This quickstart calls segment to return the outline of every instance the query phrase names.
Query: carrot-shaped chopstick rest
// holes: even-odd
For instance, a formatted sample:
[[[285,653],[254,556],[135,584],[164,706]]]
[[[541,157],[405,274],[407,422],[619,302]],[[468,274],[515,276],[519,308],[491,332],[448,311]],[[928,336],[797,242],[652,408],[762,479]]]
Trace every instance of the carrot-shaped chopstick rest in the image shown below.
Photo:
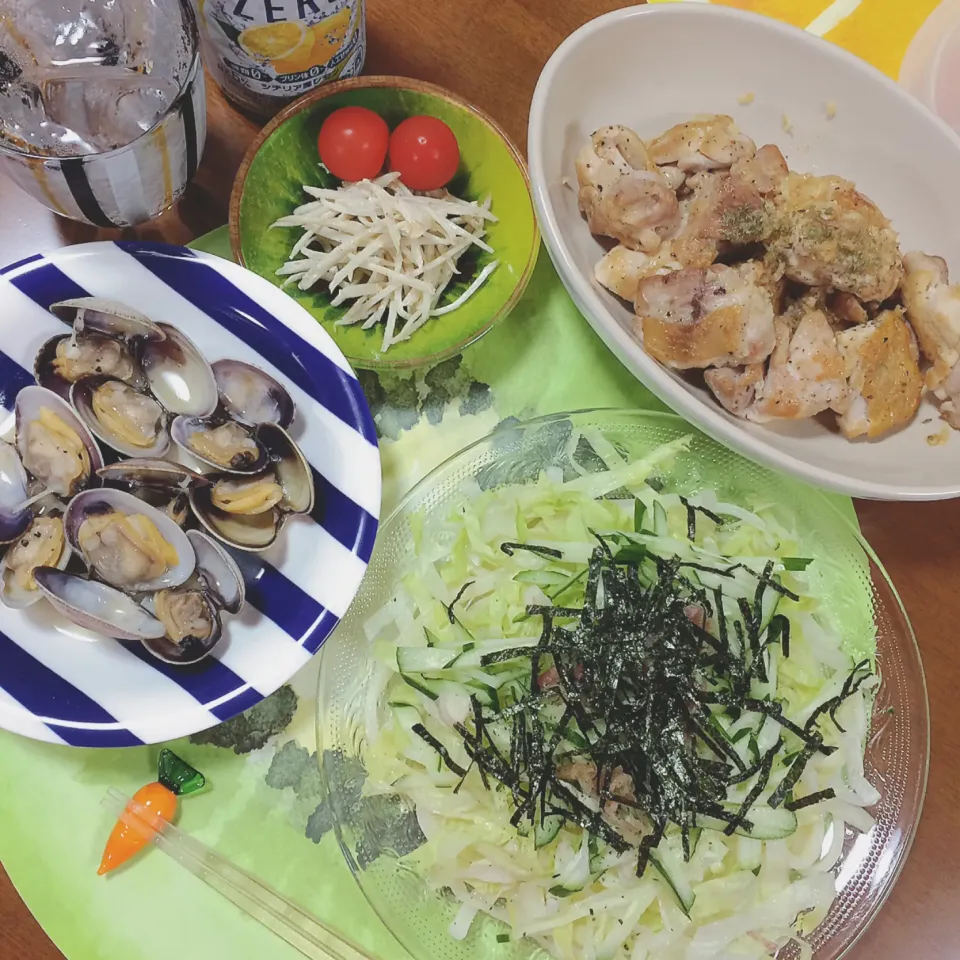
[[[165,748],[159,753],[157,781],[140,788],[134,795],[126,810],[136,815],[136,819],[121,818],[116,822],[105,847],[98,874],[102,875],[118,867],[146,846],[151,840],[153,833],[161,829],[164,822],[171,821],[176,811],[178,797],[197,791],[205,785],[204,776],[171,751]]]

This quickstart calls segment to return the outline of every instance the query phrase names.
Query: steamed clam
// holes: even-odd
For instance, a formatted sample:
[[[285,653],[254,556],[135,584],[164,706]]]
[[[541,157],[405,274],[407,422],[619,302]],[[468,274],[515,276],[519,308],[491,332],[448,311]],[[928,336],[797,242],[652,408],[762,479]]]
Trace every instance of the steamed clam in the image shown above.
[[[161,457],[169,447],[169,434],[167,430],[165,411],[157,400],[119,380],[108,377],[89,377],[75,383],[71,388],[70,399],[79,416],[103,443],[122,454],[129,456],[148,457]]]
[[[194,573],[196,561],[192,545],[178,525],[162,513],[130,494],[119,490],[103,489],[78,495],[70,502],[65,517],[66,535],[71,546],[82,558],[95,575],[118,588],[134,592],[157,590],[182,584]]]
[[[210,365],[195,343],[174,326],[155,321],[122,304],[102,298],[85,297],[56,303],[49,309],[73,329],[44,342],[34,361],[35,386],[23,388],[16,398],[16,433],[12,445],[0,441],[0,545],[8,544],[0,568],[0,602],[20,608],[44,598],[71,621],[107,637],[140,642],[155,657],[173,664],[192,664],[208,656],[224,635],[224,619],[243,610],[246,596],[244,578],[228,547],[260,551],[275,542],[288,516],[311,511],[314,501],[313,471],[285,429],[295,418],[294,402],[284,385],[256,365],[226,358]],[[97,440],[121,457],[105,466]]]
[[[75,382],[89,376],[104,375],[132,384],[137,378],[137,366],[128,343],[98,334],[64,334],[52,338],[44,344],[37,356],[34,368],[35,379],[39,385],[52,390],[65,399],[69,399],[70,386]]]
[[[175,443],[193,457],[207,466],[219,471],[247,474],[259,472],[266,463],[267,455],[252,429],[231,420],[221,421],[203,418],[179,416],[171,424],[171,435]]]
[[[295,415],[294,403],[288,391],[274,378],[256,366],[238,360],[224,359],[215,362],[212,366],[222,407],[233,419],[252,426],[264,423],[275,423],[284,428],[289,426]]]
[[[158,591],[145,605],[166,629],[162,637],[144,640],[145,648],[159,659],[176,664],[188,664],[195,663],[207,656],[222,637],[222,626],[217,606],[204,589],[182,587]]]
[[[97,474],[104,482],[116,484],[162,512],[180,526],[184,526],[189,516],[189,504],[187,492],[193,486],[206,485],[210,482],[205,476],[181,464],[154,458],[131,458],[101,467]]]
[[[269,467],[255,475],[241,478],[225,475],[213,478],[212,486],[191,490],[190,500],[194,513],[209,532],[229,545],[241,550],[256,551],[266,549],[275,541],[287,517],[292,514],[310,513],[314,504],[314,484],[310,467],[297,446],[285,431],[275,424],[267,423],[257,427],[256,436],[269,457]]]
[[[273,471],[268,469],[262,473],[248,478],[225,477],[216,481],[210,494],[211,506],[226,513],[249,516],[264,513],[271,510],[283,501],[284,491]]]
[[[9,444],[0,441],[0,543],[8,543],[16,539],[29,525],[34,511],[24,504],[28,497],[28,486],[29,482],[16,449]]]
[[[153,341],[164,339],[166,335],[160,327],[143,314],[124,304],[106,298],[84,297],[59,302],[50,306],[50,312],[74,328],[76,334],[93,332],[120,339],[140,338]]]
[[[62,515],[50,513],[34,517],[25,531],[8,547],[0,567],[2,574],[2,585],[0,589],[0,599],[6,605],[12,607],[26,607],[40,599],[42,595],[37,585],[34,574],[38,567],[62,569],[67,565],[70,555],[70,549],[66,540]]]
[[[88,486],[96,469],[103,465],[101,454],[90,432],[70,406],[57,394],[38,386],[28,386],[20,391],[16,400],[16,447],[24,468],[50,492],[66,498]]]
[[[202,531],[189,530],[187,536],[194,548],[196,557],[196,573],[213,600],[222,608],[231,614],[239,613],[245,601],[245,583],[241,572],[237,564],[222,545]]]
[[[149,342],[145,345],[141,359],[143,371],[153,396],[172,414],[206,417],[216,410],[219,401],[216,381],[210,365],[192,341],[172,325],[158,324],[166,339]]]
[[[50,567],[39,567],[34,572],[35,581],[42,594],[65,617],[76,624],[105,636],[128,641],[162,637],[165,633],[165,625],[123,591],[103,583]]]

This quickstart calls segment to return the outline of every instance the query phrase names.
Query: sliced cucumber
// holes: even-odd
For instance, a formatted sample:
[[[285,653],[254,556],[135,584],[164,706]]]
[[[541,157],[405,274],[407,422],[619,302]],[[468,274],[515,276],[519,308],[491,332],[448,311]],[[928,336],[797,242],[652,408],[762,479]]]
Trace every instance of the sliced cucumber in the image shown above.
[[[685,866],[681,856],[664,843],[657,850],[650,853],[650,863],[660,875],[674,895],[681,909],[688,917],[694,903],[695,895],[690,884],[685,875]]]
[[[432,700],[438,700],[439,693],[433,691],[429,686],[419,681],[415,678],[401,674],[401,676],[405,683],[425,696]]]
[[[558,815],[548,815],[541,820],[538,819],[534,826],[534,840],[535,848],[539,849],[545,846],[555,839],[562,827],[564,818]]]
[[[734,831],[739,836],[762,840],[782,839],[793,834],[797,828],[797,818],[794,812],[781,808],[772,808],[762,805],[756,805],[748,812],[747,819],[752,825],[749,831],[743,824]],[[720,819],[697,814],[697,826],[723,832],[729,824]],[[725,809],[732,814],[736,813],[738,808],[732,804],[724,804]]]
[[[402,729],[409,733],[415,725],[422,722],[422,718],[420,712],[415,705],[404,704],[397,704],[393,706],[393,716]]]
[[[513,578],[515,582],[533,584],[543,589],[559,586],[569,580],[569,574],[561,571],[545,570],[527,570],[516,574]]]
[[[740,836],[737,840],[737,863],[744,870],[753,870],[759,868],[762,864],[763,845],[761,840],[752,837]]]
[[[402,674],[427,672],[441,670],[457,658],[456,652],[436,646],[426,647],[416,647],[402,646],[397,648],[396,655],[397,667]]]
[[[653,507],[653,515],[652,519],[653,533],[659,537],[669,537],[668,515],[665,509],[659,501],[655,501]]]
[[[437,700],[440,695],[445,692],[454,695],[474,695],[484,706],[495,706],[498,702],[496,688],[473,680],[458,680],[429,678],[421,675],[401,673],[401,677],[407,684],[433,700]]]

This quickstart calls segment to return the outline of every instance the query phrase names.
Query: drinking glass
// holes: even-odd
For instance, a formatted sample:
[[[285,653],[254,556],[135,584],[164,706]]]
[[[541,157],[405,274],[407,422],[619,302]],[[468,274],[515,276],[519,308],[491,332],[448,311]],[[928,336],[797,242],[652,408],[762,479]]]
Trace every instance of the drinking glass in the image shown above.
[[[101,227],[130,226],[155,218],[180,197],[200,162],[206,134],[205,85],[194,12],[187,0],[0,0],[0,166],[22,189],[59,215]]]

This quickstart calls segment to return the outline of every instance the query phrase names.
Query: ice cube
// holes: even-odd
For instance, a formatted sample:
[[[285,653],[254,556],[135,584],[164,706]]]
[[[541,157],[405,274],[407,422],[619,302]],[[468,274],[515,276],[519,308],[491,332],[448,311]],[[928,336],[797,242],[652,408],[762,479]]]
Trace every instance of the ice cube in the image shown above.
[[[0,0],[0,136],[31,148],[62,154],[90,153],[127,144],[152,127],[174,101],[192,60],[192,48],[184,26],[182,6],[175,0]]]
[[[98,150],[109,150],[129,143],[152,127],[172,103],[178,92],[177,85],[134,73],[126,75],[103,75],[105,71],[98,69],[95,84],[81,77],[47,81],[43,88],[43,101],[50,120],[65,127],[71,127],[86,141],[93,144]]]

